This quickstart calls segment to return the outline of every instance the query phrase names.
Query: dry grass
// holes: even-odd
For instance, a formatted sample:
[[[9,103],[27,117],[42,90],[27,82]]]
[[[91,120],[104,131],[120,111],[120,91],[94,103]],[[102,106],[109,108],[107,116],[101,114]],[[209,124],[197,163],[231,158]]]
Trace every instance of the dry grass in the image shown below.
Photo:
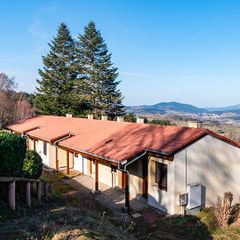
[[[213,239],[216,240],[239,240],[240,238],[240,229],[239,227],[231,226],[229,227],[224,229],[220,229],[216,231],[215,232],[214,234],[213,232]]]
[[[64,178],[66,177],[63,173],[55,174],[48,171],[45,171],[42,178],[51,182],[54,195],[54,198],[50,201],[37,208],[28,209],[23,206],[18,206],[16,213],[8,210],[5,214],[8,217],[4,220],[0,218],[0,239],[12,240],[13,239],[45,239],[43,240],[52,239],[56,240],[73,239],[97,239],[101,240],[108,239],[114,239],[119,240],[124,239],[135,240],[134,234],[130,234],[128,229],[129,224],[124,225],[124,223],[119,222],[113,214],[105,209],[102,205],[95,201],[92,194],[89,195],[76,192],[70,195],[65,195],[66,192],[71,192],[75,189],[64,183]]]
[[[0,225],[0,233],[5,233],[0,239],[53,239],[57,240],[64,239],[128,239],[136,239],[134,236],[124,231],[124,226],[119,223],[115,224],[113,217],[110,212],[105,211],[102,206],[98,205],[91,196],[83,196],[77,195],[67,198],[59,198],[58,201],[54,201],[46,205],[28,212],[25,216],[18,218],[13,221],[8,221]]]
[[[58,174],[54,174],[50,172],[45,172],[43,178],[51,182],[55,198],[39,207],[30,209],[19,207],[16,212],[6,211],[7,220],[0,217],[0,240],[31,239],[38,239],[46,240],[50,239],[57,240],[93,240],[91,239],[106,240],[112,239],[120,240],[124,239],[131,240],[139,239],[140,240],[175,240],[182,239],[186,240],[199,239],[204,239],[229,240],[240,239],[240,228],[236,226],[232,226],[222,229],[218,229],[215,225],[215,219],[210,211],[203,212],[198,217],[190,216],[183,217],[181,216],[164,217],[157,214],[152,215],[153,211],[145,210],[140,218],[133,220],[128,217],[123,222],[121,217],[116,216],[95,200],[92,194],[85,194],[76,191],[70,186],[64,183],[66,176],[62,173]],[[67,192],[74,192],[71,194],[64,194]]]
[[[67,185],[64,181],[65,178],[71,178],[77,175],[79,173],[73,172],[71,171],[69,176],[66,176],[64,172],[57,173],[49,170],[44,170],[42,174],[41,179],[47,181],[51,183],[51,186],[53,197],[59,197],[63,194],[73,191],[74,191],[74,188],[68,184]]]

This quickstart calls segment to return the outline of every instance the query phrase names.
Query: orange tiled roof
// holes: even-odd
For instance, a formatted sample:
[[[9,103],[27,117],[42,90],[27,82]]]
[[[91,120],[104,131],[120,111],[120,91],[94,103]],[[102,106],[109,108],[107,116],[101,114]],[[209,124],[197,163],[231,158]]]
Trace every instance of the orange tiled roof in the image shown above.
[[[209,134],[235,146],[240,147],[240,143],[233,141],[218,134],[205,129],[190,128],[186,127],[164,126],[147,124],[127,123],[121,123],[114,121],[91,120],[80,118],[72,118],[53,116],[41,116],[23,121],[8,127],[15,132],[23,133],[27,131],[29,136],[36,137],[48,141],[53,141],[71,133],[73,136],[60,142],[59,145],[70,149],[85,152],[116,161],[122,161],[130,158],[142,152],[147,149],[171,155],[187,146],[200,138]]]

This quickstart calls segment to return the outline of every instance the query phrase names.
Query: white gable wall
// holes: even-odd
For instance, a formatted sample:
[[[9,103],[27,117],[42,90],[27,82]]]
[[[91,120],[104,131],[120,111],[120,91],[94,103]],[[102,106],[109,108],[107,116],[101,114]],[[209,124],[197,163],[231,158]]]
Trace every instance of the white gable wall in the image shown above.
[[[217,196],[220,195],[227,191],[231,191],[234,195],[235,200],[238,200],[240,196],[240,149],[208,135],[175,155],[174,160],[174,205],[175,213],[181,213],[181,209],[178,205],[178,194],[186,192],[186,184],[196,183],[200,183],[206,188],[206,206],[210,206],[212,202],[216,201]]]

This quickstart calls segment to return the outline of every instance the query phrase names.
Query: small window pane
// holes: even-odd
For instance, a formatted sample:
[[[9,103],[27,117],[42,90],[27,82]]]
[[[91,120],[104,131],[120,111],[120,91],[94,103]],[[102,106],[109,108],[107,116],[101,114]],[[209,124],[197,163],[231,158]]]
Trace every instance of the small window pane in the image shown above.
[[[156,162],[156,170],[155,183],[158,184],[158,188],[162,190],[167,191],[167,164],[159,163]]]
[[[43,154],[46,155],[47,155],[47,143],[45,141],[43,144]]]

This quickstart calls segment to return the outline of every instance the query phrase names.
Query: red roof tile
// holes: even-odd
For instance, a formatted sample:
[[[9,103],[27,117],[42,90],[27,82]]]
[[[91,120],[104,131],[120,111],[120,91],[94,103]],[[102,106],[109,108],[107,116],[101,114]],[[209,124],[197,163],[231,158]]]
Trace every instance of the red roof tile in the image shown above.
[[[52,116],[41,116],[23,121],[8,127],[16,132],[23,133],[36,127],[40,128],[28,132],[28,135],[49,141],[52,141],[71,133],[75,135],[59,143],[60,146],[85,152],[116,161],[122,161],[130,158],[147,149],[161,152],[166,154],[171,155],[187,146],[200,138],[209,134],[235,146],[240,147],[240,143],[233,141],[218,134],[205,129],[170,126],[164,126],[147,124],[127,123],[121,123],[113,121],[91,120],[79,118],[71,118]]]

